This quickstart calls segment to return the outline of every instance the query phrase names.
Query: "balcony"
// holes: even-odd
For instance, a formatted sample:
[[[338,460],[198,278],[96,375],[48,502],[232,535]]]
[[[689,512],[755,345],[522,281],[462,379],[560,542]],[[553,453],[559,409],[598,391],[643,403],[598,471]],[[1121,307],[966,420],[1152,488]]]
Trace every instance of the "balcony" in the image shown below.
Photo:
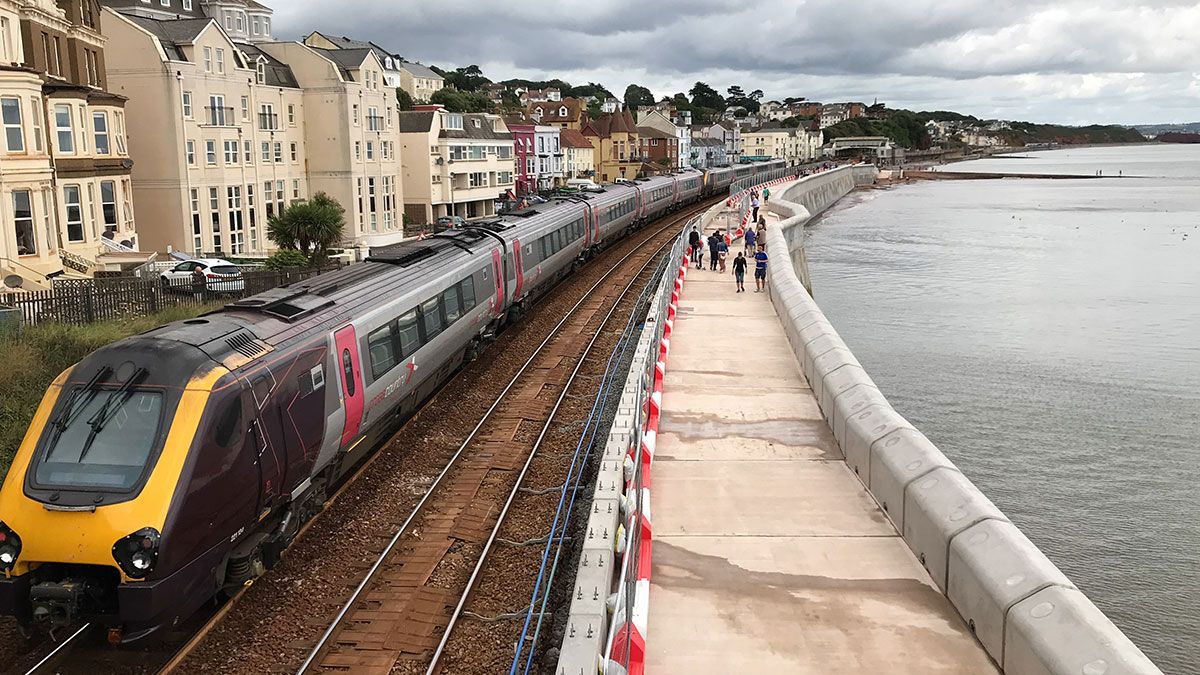
[[[205,119],[208,126],[223,127],[232,126],[236,126],[235,122],[234,111],[233,107],[223,107],[205,106]]]
[[[384,128],[384,118],[381,116],[375,115],[377,116],[366,116],[367,125],[368,131],[382,131]]]
[[[274,113],[259,113],[259,129],[265,131],[279,131],[279,115]]]

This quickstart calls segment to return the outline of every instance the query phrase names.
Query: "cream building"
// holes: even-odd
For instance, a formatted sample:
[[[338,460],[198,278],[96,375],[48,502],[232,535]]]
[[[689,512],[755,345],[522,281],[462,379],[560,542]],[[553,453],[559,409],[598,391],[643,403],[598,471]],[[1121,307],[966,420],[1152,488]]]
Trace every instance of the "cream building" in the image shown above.
[[[266,236],[266,221],[292,201],[308,197],[303,96],[289,67],[249,42],[235,43],[216,19],[205,17],[162,19],[124,13],[109,7],[103,11],[102,25],[112,44],[107,56],[113,90],[131,99],[127,107],[131,151],[137,160],[133,173],[133,189],[146,226],[141,233],[143,248],[161,251],[174,250],[230,256],[264,256],[273,248]]]
[[[433,94],[444,88],[444,79],[429,67],[415,62],[401,61],[398,66],[400,77],[400,88],[404,90],[416,101],[422,103],[428,102]]]
[[[108,93],[104,54],[105,38],[101,35],[97,0],[0,0],[0,107],[5,139],[0,145],[0,213],[7,224],[0,239],[0,278],[10,282],[4,285],[32,289],[49,287],[50,278],[90,274],[98,270],[139,263],[145,258],[139,254],[129,176],[130,163],[125,134],[124,98]]]
[[[308,160],[307,177],[311,193],[323,192],[336,199],[346,210],[346,244],[358,250],[360,259],[373,247],[394,243],[403,237],[401,170],[400,154],[401,142],[394,91],[385,85],[383,64],[373,49],[320,49],[296,42],[258,44],[265,52],[288,66],[303,91],[304,126]]]
[[[564,175],[567,180],[576,179],[592,178],[595,174],[594,149],[591,142],[579,131],[574,129],[562,129],[561,134],[561,145],[565,153],[564,164]]]
[[[744,150],[745,155],[752,157],[782,158],[794,161],[798,158],[799,150],[794,129],[780,128],[763,128],[743,132]]]
[[[468,219],[494,215],[496,198],[515,186],[514,142],[502,118],[494,115],[450,113],[440,106],[419,106],[417,110],[400,113],[401,155],[405,187],[405,215],[414,223],[434,223],[437,218],[452,214]]]

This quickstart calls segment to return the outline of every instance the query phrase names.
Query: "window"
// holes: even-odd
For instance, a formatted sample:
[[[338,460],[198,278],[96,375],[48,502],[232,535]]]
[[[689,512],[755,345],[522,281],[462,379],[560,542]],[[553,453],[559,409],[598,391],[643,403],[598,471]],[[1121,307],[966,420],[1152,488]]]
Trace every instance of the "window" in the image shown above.
[[[5,97],[0,100],[0,105],[8,152],[13,153],[25,152],[20,98]]]
[[[474,188],[487,186],[487,174],[483,172],[473,172],[469,174],[469,187]]]
[[[287,104],[287,118],[289,126],[295,126],[296,122],[296,113],[294,104]]]
[[[252,30],[252,34],[256,36],[260,34],[260,22],[258,17],[253,17],[251,22]]]
[[[192,220],[193,252],[199,253],[203,250],[202,227],[200,209],[199,188],[190,188],[190,194],[191,216]]]
[[[41,97],[32,97],[32,113],[31,118],[34,141],[34,150],[39,153],[43,152],[43,148],[42,127],[41,123],[44,112],[42,105]]]
[[[253,164],[253,158],[252,145],[251,141],[247,140],[243,142],[244,159],[244,163],[248,165]]]
[[[192,98],[192,92],[188,91],[184,91],[182,94],[182,101],[183,115],[185,119],[192,119],[193,115]]]
[[[292,179],[292,199],[301,199],[300,181],[299,179]]]
[[[219,189],[216,187],[209,187],[209,207],[212,227],[211,231],[212,235],[213,251],[217,253],[221,253],[223,249],[220,222],[220,200]]]
[[[14,60],[10,34],[10,22],[8,17],[0,17],[0,60],[7,62],[11,62]]]
[[[261,130],[274,131],[279,129],[278,118],[277,114],[275,114],[273,104],[260,104],[260,113],[259,126]]]
[[[74,139],[72,123],[72,118],[70,106],[63,104],[59,104],[55,106],[55,120],[59,152],[66,154],[74,154]]]
[[[359,108],[358,104],[352,104],[352,122],[355,126],[359,126]]]
[[[27,190],[13,190],[12,193],[16,242],[18,255],[36,255],[37,251],[34,230],[31,191]]]
[[[262,161],[269,163],[271,160],[271,147],[269,142],[264,141],[261,143],[262,155]]]
[[[472,160],[482,160],[486,159],[486,150],[485,146],[469,146],[469,158]]]
[[[232,110],[225,107],[225,100],[223,95],[211,95],[209,109],[209,124],[213,126],[227,126],[227,122],[231,122]]]
[[[244,21],[244,17],[240,12],[236,16],[236,31],[240,32],[244,31],[245,27]]]
[[[193,7],[193,0],[183,0],[183,6],[184,10],[188,11],[192,11]]]
[[[460,298],[458,284],[445,290],[442,295],[442,303],[445,313],[445,318],[448,326],[461,318],[463,312]]]
[[[226,165],[234,165],[238,163],[238,159],[239,153],[237,140],[224,140],[224,159]]]
[[[96,52],[91,50],[85,50],[85,61],[87,73],[88,83],[92,85],[99,85],[100,82]],[[89,7],[89,3],[83,2],[84,7]]]
[[[446,120],[446,128],[453,130],[463,130],[463,116],[460,114],[448,114]]]
[[[282,142],[277,140],[274,144],[274,162],[278,163],[282,163],[283,159]]]
[[[62,70],[61,45],[59,36],[55,36],[53,39],[53,65],[54,67],[53,72],[57,75],[62,75]]]
[[[503,171],[497,173],[497,181],[499,185],[509,185],[513,183],[513,173],[510,171]]]
[[[86,105],[81,105],[78,110],[81,134],[80,148],[83,153],[88,153],[88,136],[86,131],[88,126]]]
[[[80,185],[63,185],[63,192],[64,204],[66,211],[66,223],[68,240],[74,242],[84,242],[83,216]]]
[[[232,254],[238,254],[245,252],[243,215],[241,208],[241,186],[227,186],[228,219]]]
[[[390,141],[381,141],[381,151],[382,159],[386,160],[389,159],[390,153]]]
[[[379,131],[383,129],[382,118],[378,114],[378,108],[374,107],[369,107],[367,116],[368,130],[373,131]]]
[[[95,136],[95,145],[96,153],[102,155],[107,155],[110,153],[109,144],[108,117],[106,112],[93,112],[93,124]]]
[[[242,96],[240,100],[241,106],[241,117],[242,121],[249,121],[249,96]]]
[[[209,139],[206,142],[206,161],[208,165],[216,165],[216,144],[215,140]]]
[[[361,142],[355,140],[354,147],[355,160],[361,160],[362,151]]]
[[[450,160],[465,160],[467,156],[467,146],[450,146]]]
[[[356,193],[359,230],[363,231],[364,215],[364,203],[363,180],[361,177],[356,179]]]
[[[212,47],[204,46],[203,51],[204,71],[210,73],[212,72]]]
[[[218,48],[216,50],[216,63],[217,71],[220,75],[225,73],[224,54],[224,49]]]
[[[371,141],[366,141],[366,160],[374,160],[374,143]]]
[[[257,224],[254,197],[254,185],[247,185],[246,190],[247,212],[249,221],[250,239],[250,248],[253,250],[258,250]]]
[[[195,152],[195,141],[190,139],[186,141],[186,160],[188,165],[195,165],[196,161]]]
[[[376,181],[375,177],[367,177],[367,184],[368,210],[370,216],[370,221],[371,231],[377,231],[377,222]]]
[[[255,69],[256,71],[256,82],[259,84],[266,84],[266,64],[264,60],[260,58],[256,63]]]
[[[420,305],[421,324],[424,343],[428,343],[441,333],[444,327],[442,319],[439,300],[440,296],[429,299]]]
[[[103,217],[104,230],[116,232],[118,224],[116,201],[116,189],[114,181],[100,181],[102,219]]]

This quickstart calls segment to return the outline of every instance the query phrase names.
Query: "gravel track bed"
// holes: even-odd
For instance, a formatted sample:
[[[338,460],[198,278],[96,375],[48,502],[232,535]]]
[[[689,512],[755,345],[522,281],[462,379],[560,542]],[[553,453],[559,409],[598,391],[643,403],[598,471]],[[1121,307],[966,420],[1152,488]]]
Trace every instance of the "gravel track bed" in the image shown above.
[[[294,542],[276,568],[256,582],[220,624],[216,626],[175,672],[186,673],[241,672],[294,672],[388,541],[478,420],[478,415],[492,403],[529,355],[586,290],[631,249],[640,246],[652,230],[644,230],[609,249],[542,298],[524,320],[504,332],[481,356],[452,380],[380,450],[377,459],[317,520],[303,538]],[[434,573],[439,586],[463,585],[478,556],[478,545],[464,544]],[[424,666],[401,660],[396,672],[423,672]]]

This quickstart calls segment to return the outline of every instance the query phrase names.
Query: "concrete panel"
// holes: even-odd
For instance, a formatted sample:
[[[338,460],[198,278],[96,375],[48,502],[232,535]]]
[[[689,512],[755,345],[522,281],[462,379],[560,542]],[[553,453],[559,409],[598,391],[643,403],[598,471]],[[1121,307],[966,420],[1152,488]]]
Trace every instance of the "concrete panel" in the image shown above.
[[[827,421],[832,419],[833,402],[836,395],[829,390],[828,383],[830,376],[848,367],[856,367],[861,369],[861,364],[847,347],[826,352],[813,360],[814,381],[814,392],[825,414]]]
[[[799,333],[802,345],[806,345],[817,338],[828,334],[837,335],[836,330],[825,318],[821,318],[806,325],[800,328]]]
[[[849,354],[849,350],[839,336],[835,333],[826,333],[806,343],[803,354],[800,356],[803,372],[808,375],[813,384],[814,391],[820,388],[818,381],[820,380],[813,366],[817,358],[835,349],[840,349]]]
[[[864,485],[870,485],[870,455],[872,446],[879,440],[896,430],[904,428],[912,428],[912,425],[888,405],[874,405],[866,408],[848,418],[845,423],[843,438],[839,440],[845,454],[847,466],[857,475]]]
[[[1047,586],[1074,587],[1064,574],[1011,523],[994,520],[985,520],[967,529],[953,540],[950,549],[947,595],[988,652],[998,662],[1003,662],[1005,623],[1009,608]]]
[[[887,404],[886,399],[866,374],[861,367],[850,364],[830,373],[825,379],[823,390],[826,398],[832,400],[832,404],[827,405],[822,400],[822,409],[835,435],[840,441],[845,438],[845,420],[870,406]]]
[[[905,497],[903,537],[929,572],[935,584],[944,592],[947,585],[947,570],[950,544],[955,536],[984,519],[1008,520],[997,507],[957,470],[939,468],[911,483],[907,488]]]
[[[1161,671],[1082,593],[1075,589],[1053,586],[1041,591],[1019,603],[1010,610],[1006,627],[1004,671],[1017,675],[1161,675]]]
[[[872,494],[898,530],[902,532],[904,527],[905,488],[914,480],[939,468],[958,470],[933,443],[918,430],[905,428],[893,431],[874,443],[871,449],[869,488]]]

